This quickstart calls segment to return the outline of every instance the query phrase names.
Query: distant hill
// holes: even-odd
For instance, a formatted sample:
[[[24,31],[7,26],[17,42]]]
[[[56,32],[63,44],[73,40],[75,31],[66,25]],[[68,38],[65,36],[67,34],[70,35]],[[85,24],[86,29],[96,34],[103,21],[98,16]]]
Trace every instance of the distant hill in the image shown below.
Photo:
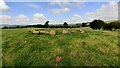
[[[118,21],[119,20],[110,20],[108,21],[104,21],[107,23]]]
[[[8,27],[12,27],[23,26],[27,26],[25,25],[14,25],[4,24],[0,24],[0,28],[7,26]]]
[[[0,28],[4,27],[5,26],[9,26],[6,24],[0,24]]]

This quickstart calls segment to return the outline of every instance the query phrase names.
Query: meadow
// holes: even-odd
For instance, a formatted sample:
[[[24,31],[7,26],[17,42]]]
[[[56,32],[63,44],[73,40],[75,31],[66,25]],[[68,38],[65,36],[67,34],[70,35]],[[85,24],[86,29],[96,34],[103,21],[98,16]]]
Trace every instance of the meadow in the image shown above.
[[[29,31],[34,28],[24,28],[8,29],[2,29],[2,51],[3,55],[2,64],[4,66],[118,66],[118,40],[119,36],[118,35],[118,31],[113,31],[97,30],[93,30],[88,27],[79,28],[70,28],[72,29],[64,28],[56,28],[57,33],[56,35],[42,34],[33,34],[30,32]],[[64,35],[61,33],[63,29],[73,33],[66,35]],[[49,31],[53,29],[51,28],[35,28],[37,30],[42,30]],[[61,56],[61,60],[59,62],[55,62],[55,58],[58,56]],[[79,31],[80,29],[85,31],[86,32],[82,33]]]

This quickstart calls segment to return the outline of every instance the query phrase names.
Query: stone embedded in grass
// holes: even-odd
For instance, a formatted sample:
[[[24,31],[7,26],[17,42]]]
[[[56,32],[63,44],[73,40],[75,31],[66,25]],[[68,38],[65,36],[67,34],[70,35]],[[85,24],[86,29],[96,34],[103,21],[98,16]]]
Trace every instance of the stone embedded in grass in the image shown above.
[[[34,34],[49,34],[49,32],[47,31],[37,31],[34,29],[33,28],[32,30],[28,32],[32,32]]]
[[[69,31],[65,30],[64,31],[63,29],[62,34],[69,34]]]
[[[39,31],[33,30],[32,33],[35,34],[39,34]]]
[[[46,31],[45,34],[49,34],[51,32]]]
[[[85,31],[81,31],[81,33],[85,33]]]
[[[50,33],[50,35],[55,35],[56,33],[56,31],[55,30],[51,30]]]
[[[35,29],[32,29],[28,31],[31,32],[33,33],[34,30],[35,32]]]
[[[81,34],[82,33],[85,33],[86,31],[80,29]]]
[[[31,29],[30,32],[32,32],[36,29]]]
[[[40,31],[40,34],[45,34],[47,32],[45,31]]]
[[[84,31],[80,29],[80,32]]]

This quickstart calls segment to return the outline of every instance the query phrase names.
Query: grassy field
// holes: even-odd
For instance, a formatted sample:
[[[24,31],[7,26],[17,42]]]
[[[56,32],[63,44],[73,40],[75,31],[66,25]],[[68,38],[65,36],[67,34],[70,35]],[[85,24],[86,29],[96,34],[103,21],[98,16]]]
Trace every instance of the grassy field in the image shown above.
[[[74,33],[66,35],[62,35],[61,33],[63,29],[57,28],[59,29],[54,29],[58,32],[57,33],[56,35],[42,34],[43,35],[37,34],[33,34],[29,32],[32,28],[20,28],[18,29],[2,29],[2,46],[3,56],[2,65],[5,66],[114,66],[119,65],[118,62],[118,37],[119,39],[118,32],[116,31],[109,31],[97,30],[93,30],[89,28],[81,28],[65,29],[67,30]],[[60,62],[56,63],[55,60],[55,59],[57,56],[61,56],[62,58]],[[36,28],[36,30],[44,30],[48,31],[52,30],[50,28],[48,29]],[[80,29],[84,30],[87,32],[85,33],[80,33]]]

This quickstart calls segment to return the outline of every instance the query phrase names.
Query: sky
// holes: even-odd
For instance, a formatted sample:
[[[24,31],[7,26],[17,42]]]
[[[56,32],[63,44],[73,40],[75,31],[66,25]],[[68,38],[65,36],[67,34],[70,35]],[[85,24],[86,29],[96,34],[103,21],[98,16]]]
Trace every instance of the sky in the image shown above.
[[[43,24],[47,21],[49,20],[50,22],[50,24],[61,24],[65,22],[68,22],[68,24],[72,24],[79,23],[87,22],[91,21],[95,19],[101,19],[106,21],[111,20],[117,20],[118,16],[118,3],[114,1],[106,2],[60,2],[62,1],[58,2],[6,2],[2,0],[0,0],[0,11],[2,11],[2,14],[0,14],[0,23],[5,24],[19,25],[36,24]]]

